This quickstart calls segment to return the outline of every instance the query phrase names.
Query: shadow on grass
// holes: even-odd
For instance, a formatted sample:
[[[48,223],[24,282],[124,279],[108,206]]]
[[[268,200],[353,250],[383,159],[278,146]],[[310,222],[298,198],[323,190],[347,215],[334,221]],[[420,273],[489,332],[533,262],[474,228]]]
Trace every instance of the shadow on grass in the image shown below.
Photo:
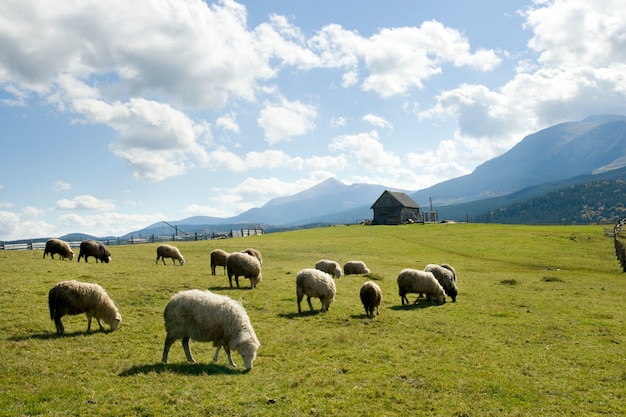
[[[175,373],[183,375],[193,375],[197,376],[206,375],[233,375],[246,373],[247,371],[216,364],[188,363],[169,364],[159,363],[154,364],[140,365],[133,366],[119,373],[119,376],[124,377],[142,374],[157,373]]]
[[[399,311],[421,309],[441,306],[446,304],[444,303],[440,303],[428,301],[427,299],[420,299],[413,303],[402,305],[397,305],[390,307],[393,310]]]
[[[288,313],[280,313],[279,312],[278,317],[284,318],[291,319],[302,317],[313,316],[320,314],[324,314],[324,313],[318,310],[313,311],[307,310],[308,311],[304,311],[301,313],[296,312]]]
[[[251,290],[252,288],[248,286],[233,287],[227,286],[211,286],[213,287],[208,287],[208,290],[213,291],[221,291],[240,290]]]
[[[109,333],[112,331],[96,331],[92,331],[90,334],[85,331],[78,331],[69,333],[65,332],[64,334],[60,335],[55,332],[47,332],[35,334],[9,337],[9,340],[14,341],[22,341],[34,339],[37,340],[47,340],[65,338],[71,338],[81,336],[90,336],[97,333]]]

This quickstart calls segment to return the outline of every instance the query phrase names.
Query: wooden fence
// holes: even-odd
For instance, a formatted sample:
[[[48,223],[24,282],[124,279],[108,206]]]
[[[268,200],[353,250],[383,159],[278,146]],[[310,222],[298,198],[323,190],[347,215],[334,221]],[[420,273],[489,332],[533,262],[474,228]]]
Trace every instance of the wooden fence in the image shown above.
[[[95,239],[108,246],[117,245],[126,245],[161,242],[176,241],[192,241],[222,239],[241,237],[256,235],[264,235],[264,229],[248,229],[233,229],[225,233],[209,233],[198,234],[198,233],[179,235],[167,235],[161,236],[153,235],[146,237],[139,236],[137,237],[102,239]],[[6,242],[0,242],[0,250],[41,250],[45,249],[47,239],[34,239],[30,240],[26,240]],[[67,241],[71,248],[75,248],[80,247],[81,241]]]
[[[620,235],[622,228],[626,223],[626,217],[621,220],[615,225],[613,233],[616,256],[620,263],[624,272],[626,272],[626,249],[624,244],[621,239]]]

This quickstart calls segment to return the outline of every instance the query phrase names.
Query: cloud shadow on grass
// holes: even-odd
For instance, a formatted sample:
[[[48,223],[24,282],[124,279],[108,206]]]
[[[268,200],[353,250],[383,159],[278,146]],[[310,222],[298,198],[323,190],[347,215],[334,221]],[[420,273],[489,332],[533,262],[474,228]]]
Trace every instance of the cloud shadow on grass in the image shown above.
[[[174,373],[184,375],[200,376],[205,375],[231,375],[242,374],[247,371],[216,364],[190,363],[170,363],[166,364],[162,363],[154,363],[156,364],[135,365],[119,373],[119,376],[124,377],[142,374],[157,373]]]

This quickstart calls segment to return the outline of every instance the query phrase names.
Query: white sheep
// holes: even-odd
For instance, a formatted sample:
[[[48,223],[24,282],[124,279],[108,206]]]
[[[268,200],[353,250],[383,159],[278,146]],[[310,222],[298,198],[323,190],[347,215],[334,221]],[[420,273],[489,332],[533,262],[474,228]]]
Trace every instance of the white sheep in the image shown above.
[[[224,274],[226,273],[226,269],[228,257],[229,257],[229,253],[221,249],[215,249],[210,253],[211,267],[212,275],[216,275],[216,266],[222,266],[224,270]]]
[[[307,268],[298,272],[296,276],[296,289],[298,308],[298,312],[301,313],[301,302],[305,294],[311,311],[313,311],[313,307],[311,301],[311,297],[319,298],[322,304],[321,311],[328,311],[330,304],[334,301],[336,293],[335,283],[332,277],[327,273],[317,269]]]
[[[426,294],[428,300],[432,301],[433,297],[437,302],[445,302],[445,292],[443,288],[432,273],[419,270],[411,269],[407,268],[402,270],[398,276],[397,281],[402,304],[409,303],[409,301],[405,294],[410,293]]]
[[[207,291],[193,289],[180,292],[173,296],[165,307],[164,314],[165,327],[167,333],[162,358],[162,363],[167,363],[169,350],[174,341],[181,339],[187,362],[195,362],[190,351],[189,344],[190,339],[200,342],[212,342],[217,348],[213,360],[217,361],[220,350],[222,346],[227,354],[229,366],[236,367],[231,357],[231,349],[239,352],[243,358],[245,369],[250,370],[256,357],[256,353],[260,345],[244,307],[240,304],[228,297]]]
[[[370,270],[363,261],[349,261],[344,264],[343,270],[344,275],[359,274],[369,274]]]
[[[43,258],[45,258],[47,254],[50,254],[51,258],[54,259],[54,254],[59,254],[61,259],[67,258],[70,260],[72,260],[74,256],[74,252],[73,251],[68,243],[62,240],[55,238],[50,238],[46,243]]]
[[[360,290],[360,298],[366,312],[366,316],[373,318],[375,309],[377,316],[379,313],[379,306],[382,300],[382,290],[374,281],[368,281],[363,283]]]
[[[103,288],[97,284],[88,283],[73,280],[60,282],[53,286],[49,292],[48,299],[51,320],[55,322],[57,334],[64,334],[64,327],[60,318],[66,315],[77,315],[85,312],[88,320],[87,333],[91,333],[91,324],[92,318],[95,318],[99,324],[100,330],[104,330],[101,319],[110,326],[112,332],[117,329],[122,319],[121,315],[114,303]]]
[[[316,264],[314,268],[327,273],[336,278],[338,278],[342,275],[342,271],[340,266],[338,262],[330,260],[324,259],[320,259]]]
[[[444,265],[431,264],[427,264],[423,271],[431,272],[443,288],[446,294],[455,302],[457,297],[458,291],[455,281],[455,275],[450,269],[443,266]]]
[[[88,263],[88,257],[91,256],[95,258],[97,264],[98,260],[104,263],[109,263],[111,260],[111,256],[108,250],[104,244],[98,241],[88,239],[81,242],[79,254],[78,258],[78,262],[80,262],[81,257],[84,257],[85,262]]]
[[[230,286],[232,289],[232,277],[234,276],[237,288],[239,288],[239,284],[238,277],[241,276],[250,279],[251,284],[251,288],[255,288],[257,284],[262,281],[261,265],[258,259],[255,257],[242,252],[234,252],[228,256],[227,265],[227,270]]]
[[[177,247],[167,244],[163,244],[158,246],[156,250],[157,256],[156,261],[157,265],[160,258],[165,266],[165,258],[171,258],[175,266],[176,259],[179,261],[180,265],[184,265],[185,260],[180,251]]]
[[[261,252],[259,250],[252,248],[248,248],[243,250],[240,252],[246,253],[249,255],[256,257],[259,261],[261,265],[263,264],[263,260]]]
[[[443,263],[445,264],[441,264],[442,267],[447,269],[451,271],[453,275],[453,280],[456,284],[457,277],[457,275],[456,271],[451,265],[447,264]]]

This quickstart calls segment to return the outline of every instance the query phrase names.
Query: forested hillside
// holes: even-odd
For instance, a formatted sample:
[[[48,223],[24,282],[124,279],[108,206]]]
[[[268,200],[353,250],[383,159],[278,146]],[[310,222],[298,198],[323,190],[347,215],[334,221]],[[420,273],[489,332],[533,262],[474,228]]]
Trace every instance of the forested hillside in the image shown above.
[[[556,224],[615,223],[626,216],[626,180],[622,179],[600,180],[578,185],[574,185],[537,197],[511,204],[507,206],[475,217],[471,220],[475,222],[517,224]]]

